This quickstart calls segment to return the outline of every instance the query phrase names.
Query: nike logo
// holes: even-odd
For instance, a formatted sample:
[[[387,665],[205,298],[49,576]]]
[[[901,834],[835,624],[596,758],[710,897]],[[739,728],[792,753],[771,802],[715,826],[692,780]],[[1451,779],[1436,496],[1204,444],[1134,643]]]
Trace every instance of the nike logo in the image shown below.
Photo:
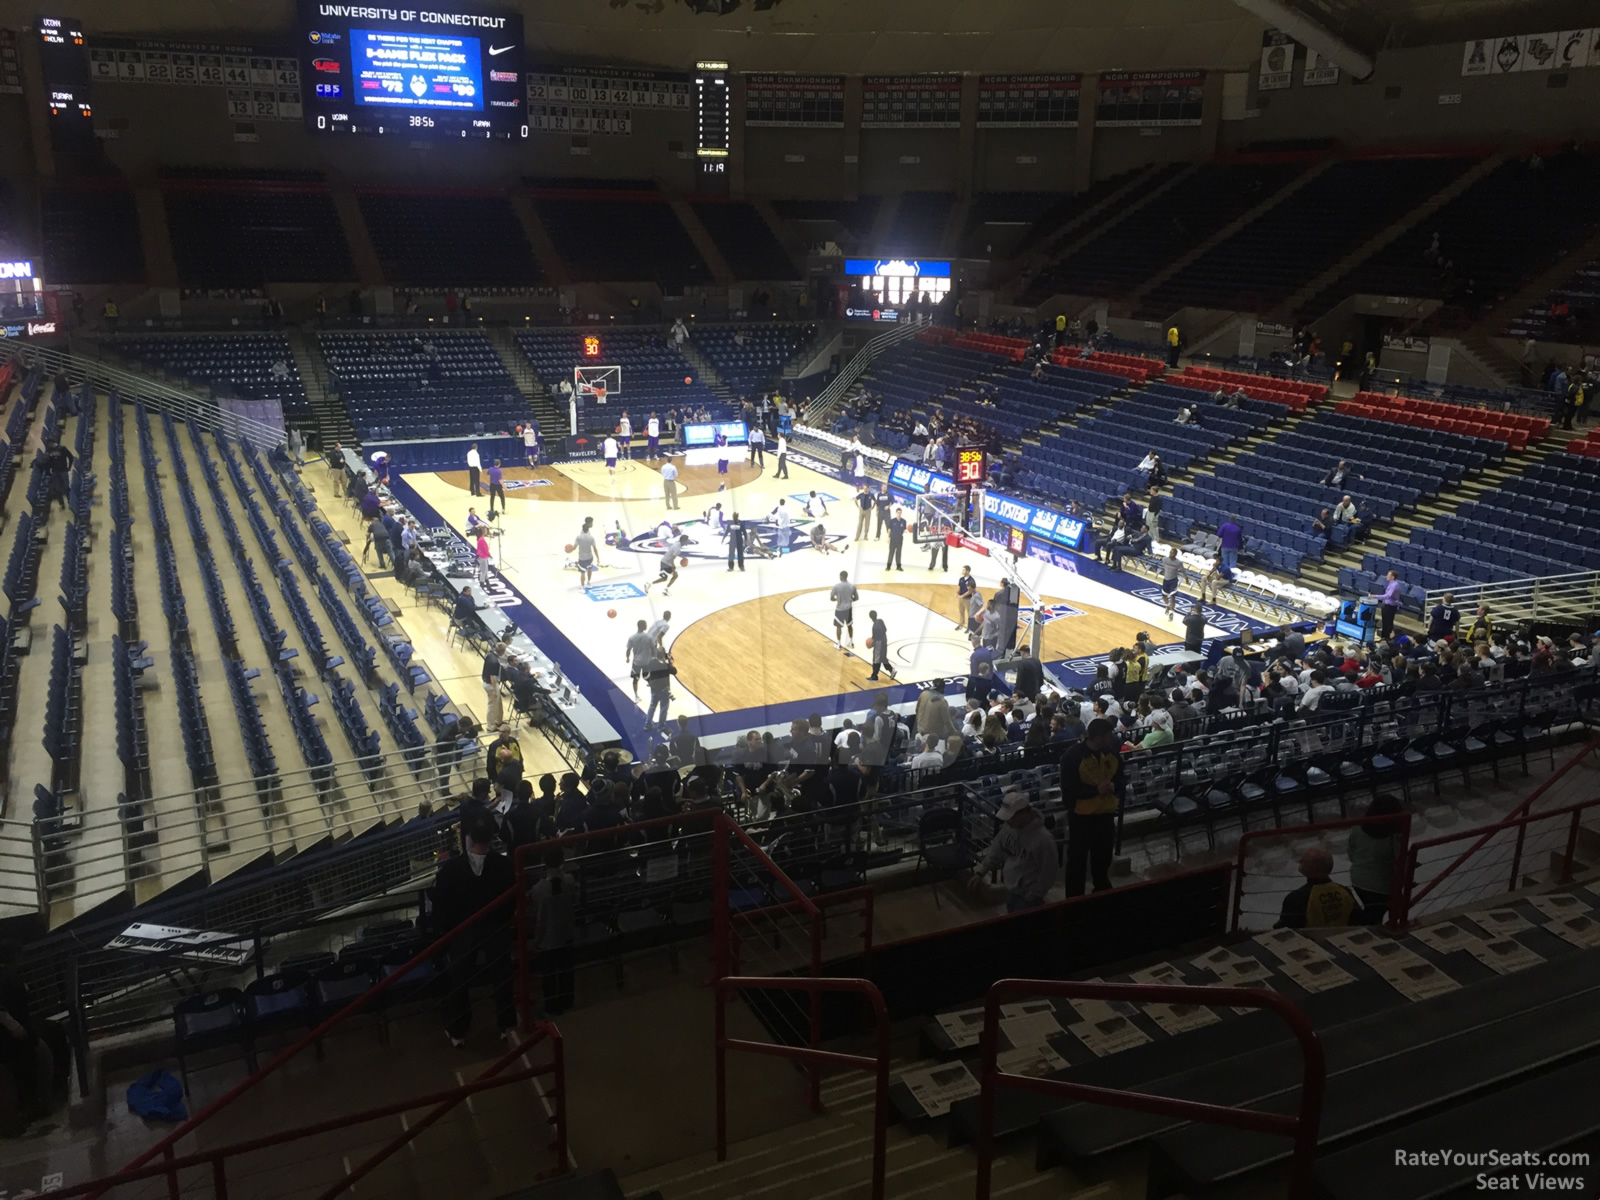
[[[514,46],[498,47],[490,46],[488,53],[492,56],[497,56],[515,48]]]

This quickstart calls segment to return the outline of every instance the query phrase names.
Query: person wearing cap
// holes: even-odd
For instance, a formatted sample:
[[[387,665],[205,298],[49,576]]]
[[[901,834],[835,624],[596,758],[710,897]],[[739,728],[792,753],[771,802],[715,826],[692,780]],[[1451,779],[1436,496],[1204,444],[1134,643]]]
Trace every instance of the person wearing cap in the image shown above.
[[[1053,884],[1060,864],[1055,840],[1024,792],[1014,790],[1006,792],[996,815],[1002,825],[968,879],[967,887],[975,894],[982,894],[985,877],[1001,867],[1007,890],[1007,913],[1040,907]]]
[[[1175,740],[1172,717],[1166,709],[1156,708],[1151,711],[1147,719],[1147,731],[1137,746],[1141,749],[1150,749],[1171,744]]]
[[[1060,779],[1063,799],[1069,806],[1065,884],[1068,897],[1084,894],[1086,874],[1091,875],[1095,892],[1112,888],[1109,871],[1115,843],[1117,812],[1126,789],[1126,773],[1114,736],[1115,722],[1103,716],[1088,722],[1083,738],[1070,746],[1061,759]]]
[[[1316,846],[1304,851],[1299,862],[1299,872],[1308,882],[1285,896],[1275,928],[1311,928],[1348,926],[1363,906],[1348,888],[1331,880],[1333,861],[1331,853],[1324,847]]]

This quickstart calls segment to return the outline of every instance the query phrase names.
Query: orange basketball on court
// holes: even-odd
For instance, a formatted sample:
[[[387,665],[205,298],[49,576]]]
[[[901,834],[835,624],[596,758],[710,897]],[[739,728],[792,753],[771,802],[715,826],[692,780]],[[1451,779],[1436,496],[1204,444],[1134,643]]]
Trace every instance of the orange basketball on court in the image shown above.
[[[524,431],[524,426],[520,423],[515,426],[515,432],[520,436]]]
[[[608,609],[606,614],[608,618],[614,619],[617,615],[617,610],[613,609]]]
[[[865,641],[865,647],[869,649],[873,648],[874,644],[872,637],[868,637]]]
[[[567,544],[564,548],[566,553],[571,553],[575,551],[575,544]]]
[[[687,567],[689,564],[689,558],[685,556],[684,557],[680,557],[679,562],[680,567]]]

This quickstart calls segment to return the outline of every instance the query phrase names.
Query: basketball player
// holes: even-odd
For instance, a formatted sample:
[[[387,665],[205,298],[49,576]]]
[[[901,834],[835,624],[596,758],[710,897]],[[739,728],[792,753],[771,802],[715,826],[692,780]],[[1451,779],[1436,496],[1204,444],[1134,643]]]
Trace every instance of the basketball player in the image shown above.
[[[591,530],[593,517],[585,518],[582,529],[575,539],[574,547],[582,590],[587,590],[591,585],[593,573],[598,565],[596,540]]]
[[[647,622],[641,618],[637,622],[636,633],[628,638],[625,650],[625,662],[630,663],[633,694],[637,700],[639,693],[639,683],[642,673],[655,664],[656,643],[647,632]]]
[[[647,438],[647,456],[652,461],[656,461],[659,457],[660,439],[660,421],[656,413],[652,412],[647,422],[646,428]]]
[[[719,428],[715,436],[715,443],[718,453],[718,474],[724,476],[728,474],[729,459],[728,440],[727,434]]]
[[[633,434],[631,419],[625,411],[620,418],[617,430],[623,457],[631,459],[631,445]]]
[[[678,559],[681,550],[688,541],[687,535],[682,534],[674,527],[672,536],[665,541],[659,565],[659,573],[656,579],[647,583],[644,590],[648,594],[653,584],[665,582],[662,595],[670,595],[670,588],[678,579]]]
[[[787,554],[790,547],[790,540],[793,517],[786,505],[786,498],[780,498],[771,516],[777,528],[777,549],[780,554]]]
[[[887,671],[892,679],[897,675],[889,662],[887,654],[888,644],[886,625],[876,610],[870,610],[869,617],[871,624],[872,659],[872,673],[868,676],[868,681],[878,681],[880,670]]]
[[[619,454],[619,446],[616,437],[607,435],[603,443],[603,455],[610,475],[614,478],[616,465]]]
[[[726,539],[728,535],[728,524],[724,514],[721,502],[715,504],[703,514],[704,521],[711,529],[719,535],[719,539]]]
[[[507,509],[503,480],[503,471],[500,459],[496,458],[488,470],[487,475],[491,502],[490,507],[490,518],[493,522],[497,499],[499,512],[503,514]]]
[[[668,610],[663,612],[660,618],[650,625],[647,632],[654,646],[654,658],[657,663],[666,663],[671,661],[671,656],[665,646],[664,640],[670,630],[670,623],[672,616],[672,611]]]
[[[829,594],[835,605],[835,612],[833,620],[837,646],[842,650],[846,650],[846,643],[840,640],[842,633],[848,636],[848,646],[853,648],[853,603],[858,597],[857,589],[848,581],[848,572],[841,570],[839,574],[839,582],[832,587]]]
[[[813,548],[824,554],[832,552],[833,548],[829,542],[825,528],[822,522],[818,521],[811,526],[810,533]]]
[[[523,441],[528,468],[532,469],[537,467],[540,453],[538,429],[530,423],[524,426],[523,435]]]
[[[811,490],[805,508],[806,514],[815,519],[819,519],[827,515],[828,511],[826,503],[815,490]]]

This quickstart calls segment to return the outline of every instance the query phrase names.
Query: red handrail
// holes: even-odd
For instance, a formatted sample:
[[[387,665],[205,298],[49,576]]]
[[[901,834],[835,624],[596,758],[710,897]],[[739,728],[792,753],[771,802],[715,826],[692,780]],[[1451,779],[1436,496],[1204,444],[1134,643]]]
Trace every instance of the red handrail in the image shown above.
[[[1300,1008],[1275,991],[1240,988],[1013,979],[995,982],[986,993],[980,1092],[976,1200],[990,1200],[995,1090],[1004,1087],[1127,1108],[1132,1110],[1289,1137],[1295,1141],[1287,1200],[1311,1200],[1313,1163],[1321,1114],[1326,1067],[1323,1049],[1310,1020]],[[1305,1064],[1299,1113],[1294,1116],[1152,1095],[1144,1092],[998,1072],[997,1065],[999,1004],[1003,997],[1020,995],[1054,996],[1140,1003],[1186,1003],[1270,1009],[1284,1020],[1299,1042]]]
[[[1407,910],[1437,888],[1443,880],[1453,874],[1494,836],[1528,813],[1534,803],[1548,790],[1587,757],[1600,749],[1600,737],[1593,738],[1572,758],[1544,781],[1497,824],[1482,827],[1482,836],[1416,893],[1408,895]],[[1425,845],[1431,846],[1450,839],[1446,838],[1418,844],[1412,848],[1411,868],[1408,872],[1408,887],[1414,880],[1417,852]]]
[[[277,1070],[308,1047],[320,1041],[335,1027],[367,1007],[371,1001],[390,986],[433,957],[463,934],[506,906],[519,890],[514,886],[381,979],[370,988],[277,1055],[267,1064],[215,1100],[124,1166],[112,1179],[145,1165],[158,1155],[168,1154],[178,1141]]]
[[[1239,932],[1246,875],[1247,850],[1256,841],[1297,837],[1336,829],[1362,827],[1376,824],[1395,825],[1400,839],[1395,858],[1396,866],[1406,858],[1413,813],[1407,812],[1369,817],[1356,817],[1294,826],[1248,831],[1241,836],[1236,855],[1232,913],[1230,928],[1232,932]],[[1389,913],[1391,926],[1398,926],[1404,895],[1404,879],[1400,870],[1393,870],[1391,876]]]
[[[109,1176],[75,1185],[55,1193],[63,1198],[98,1195],[107,1189],[164,1176],[169,1180],[169,1194],[177,1194],[177,1172],[211,1163],[215,1199],[227,1200],[226,1159],[403,1113],[428,1105],[442,1105],[340,1181],[321,1194],[318,1200],[330,1200],[350,1187],[382,1159],[397,1150],[463,1100],[478,1093],[554,1074],[559,1088],[563,1075],[563,1044],[557,1028],[543,1022],[537,1030],[472,1081],[444,1091],[413,1097],[356,1113],[179,1157],[168,1153],[161,1164],[122,1170]],[[553,1045],[553,1061],[504,1075],[504,1068],[548,1037]],[[566,1170],[567,1158],[564,1108],[558,1106],[551,1122],[556,1127],[556,1140],[551,1147],[558,1160],[557,1174]]]
[[[887,1008],[879,989],[868,980],[858,978],[726,977],[716,979],[715,1030],[716,1109],[716,1146],[718,1162],[727,1160],[727,1114],[726,1055],[729,1048],[804,1062],[814,1073],[824,1064],[854,1067],[875,1073],[874,1108],[872,1200],[883,1200],[885,1187],[887,1104],[891,1047]],[[815,1014],[820,993],[853,991],[864,995],[872,1007],[877,1035],[877,1054],[870,1056],[823,1050],[816,1045],[798,1047],[726,1037],[726,999],[732,991],[747,989],[807,991]]]
[[[1565,884],[1571,880],[1573,861],[1583,813],[1600,807],[1600,798],[1535,813],[1527,812],[1507,818],[1494,825],[1433,838],[1413,844],[1407,861],[1399,899],[1406,921],[1413,906],[1435,889],[1435,885],[1447,875],[1454,872],[1495,835],[1515,829],[1517,833],[1517,844],[1513,853],[1507,891],[1515,891],[1520,873],[1527,829],[1530,824],[1565,817],[1570,818],[1567,841],[1559,883]],[[1475,836],[1480,835],[1471,849],[1451,863],[1449,868],[1413,894],[1410,889],[1414,886],[1422,851]]]

